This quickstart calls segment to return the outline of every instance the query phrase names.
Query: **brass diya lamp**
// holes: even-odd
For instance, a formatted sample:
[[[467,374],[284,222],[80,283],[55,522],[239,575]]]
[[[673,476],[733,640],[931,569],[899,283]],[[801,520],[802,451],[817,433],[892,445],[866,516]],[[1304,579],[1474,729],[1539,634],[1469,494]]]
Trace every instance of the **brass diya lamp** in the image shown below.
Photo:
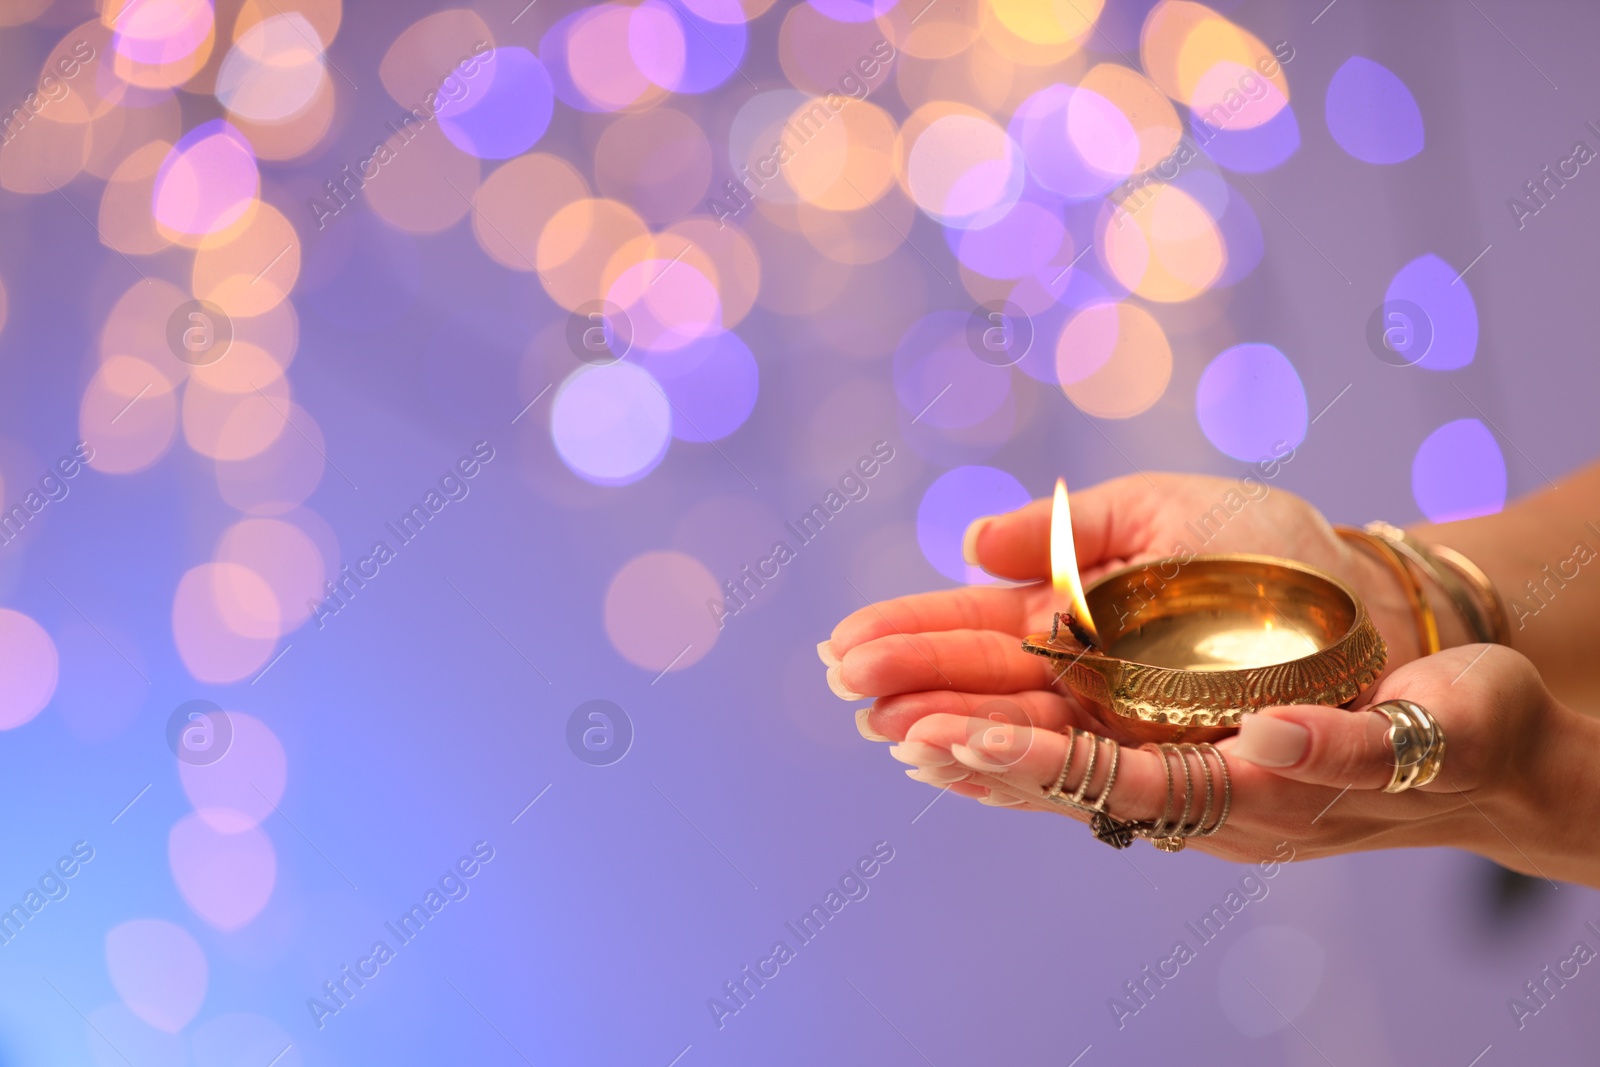
[[[1114,732],[1141,742],[1212,742],[1235,731],[1244,715],[1263,707],[1300,703],[1349,705],[1383,671],[1387,650],[1359,596],[1345,583],[1316,569],[1282,558],[1242,554],[1175,557],[1123,567],[1083,588],[1078,577],[1065,485],[1058,482],[1051,531],[1052,579],[1068,608],[1055,614],[1050,633],[1027,636],[1022,648],[1060,664],[1060,680]]]

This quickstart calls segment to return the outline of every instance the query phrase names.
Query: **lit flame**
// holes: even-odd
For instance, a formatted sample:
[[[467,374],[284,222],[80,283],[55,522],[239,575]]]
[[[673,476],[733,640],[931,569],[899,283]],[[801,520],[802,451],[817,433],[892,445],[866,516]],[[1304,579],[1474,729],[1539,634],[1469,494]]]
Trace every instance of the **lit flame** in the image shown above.
[[[1071,612],[1078,622],[1094,639],[1098,646],[1100,639],[1085,599],[1077,564],[1067,489],[1063,479],[1058,479],[1055,487],[1050,530],[1050,550],[1052,583],[1057,596],[1069,602]]]

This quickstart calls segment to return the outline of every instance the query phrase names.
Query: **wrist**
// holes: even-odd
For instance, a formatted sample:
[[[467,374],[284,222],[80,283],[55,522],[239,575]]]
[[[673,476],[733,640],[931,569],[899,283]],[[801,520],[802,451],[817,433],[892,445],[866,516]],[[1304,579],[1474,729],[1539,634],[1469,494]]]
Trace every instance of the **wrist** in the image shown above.
[[[1468,556],[1421,534],[1417,528],[1402,530],[1395,528],[1392,532],[1414,565],[1426,597],[1436,612],[1441,648],[1480,643],[1510,644],[1509,628],[1502,599],[1488,575]]]
[[[1536,877],[1600,886],[1600,852],[1592,829],[1600,818],[1600,784],[1592,773],[1596,755],[1600,753],[1600,721],[1575,712],[1545,693],[1543,706],[1526,721],[1529,733],[1521,752],[1503,753],[1501,780],[1493,786],[1471,791],[1481,810],[1465,812],[1470,820],[1477,820],[1468,847],[1506,867]]]
[[[1423,653],[1409,594],[1389,567],[1368,552],[1352,545],[1347,545],[1357,588],[1388,649],[1388,666],[1389,670],[1420,657]]]
[[[1409,610],[1413,624],[1410,641],[1400,636],[1402,627],[1395,625],[1396,665],[1442,650],[1485,641],[1503,641],[1504,626],[1491,621],[1492,615],[1441,556],[1447,552],[1461,565],[1482,577],[1476,566],[1451,550],[1432,548],[1411,533],[1380,520],[1359,528],[1341,528],[1339,532],[1347,541],[1370,549],[1364,562],[1371,586],[1381,591],[1372,612],[1397,620],[1403,607]]]
[[[1470,630],[1457,605],[1439,583],[1431,575],[1420,575],[1423,592],[1435,614],[1441,649],[1476,643],[1478,639]]]

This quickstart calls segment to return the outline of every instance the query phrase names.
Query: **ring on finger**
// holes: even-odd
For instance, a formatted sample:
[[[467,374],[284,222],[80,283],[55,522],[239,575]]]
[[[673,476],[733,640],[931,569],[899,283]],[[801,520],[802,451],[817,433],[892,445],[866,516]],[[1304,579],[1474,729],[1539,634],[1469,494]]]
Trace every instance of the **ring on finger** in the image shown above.
[[[1115,784],[1120,763],[1120,747],[1115,741],[1072,727],[1067,733],[1067,746],[1062,768],[1054,784],[1044,795],[1044,801],[1090,816],[1090,824],[1096,838],[1119,849],[1129,847],[1134,837],[1133,824],[1116,818],[1106,810],[1110,792]],[[1081,779],[1072,794],[1066,793],[1066,784],[1071,772],[1073,755],[1080,737],[1088,742],[1088,753]],[[1093,798],[1089,796],[1102,739],[1110,746],[1105,779]]]
[[[1067,732],[1067,743],[1061,771],[1043,797],[1046,802],[1090,816],[1091,827],[1097,839],[1120,849],[1129,847],[1135,837],[1148,837],[1160,851],[1181,852],[1190,836],[1207,837],[1221,830],[1231,810],[1231,777],[1224,755],[1211,744],[1160,744],[1152,746],[1162,762],[1166,785],[1165,803],[1159,819],[1143,822],[1117,819],[1106,808],[1120,765],[1120,746],[1113,740],[1071,727]],[[1081,780],[1071,793],[1066,792],[1079,737],[1087,740],[1089,748]],[[1091,800],[1089,795],[1101,740],[1110,745],[1105,780]],[[1176,780],[1170,759],[1177,758],[1185,781],[1181,811],[1176,804]],[[1204,791],[1197,812],[1195,778],[1189,759],[1191,754],[1200,768]]]
[[[1386,737],[1391,746],[1395,766],[1389,782],[1384,788],[1384,792],[1397,793],[1428,784],[1436,779],[1441,769],[1447,741],[1442,728],[1432,714],[1420,705],[1408,700],[1397,699],[1375,704],[1371,710],[1384,714],[1391,721]]]
[[[1135,824],[1137,835],[1149,837],[1156,848],[1168,852],[1182,851],[1188,837],[1210,837],[1221,829],[1231,811],[1231,778],[1224,755],[1211,744],[1169,744],[1154,745],[1157,755],[1161,758],[1166,781],[1166,800],[1161,817],[1152,823]],[[1190,754],[1198,761],[1204,780],[1204,793],[1199,812],[1192,825],[1189,820],[1195,806],[1194,778],[1189,765]],[[1171,769],[1171,758],[1177,759],[1183,772],[1184,794],[1182,810],[1174,817],[1174,776]],[[1218,773],[1222,779],[1219,791],[1215,778]],[[1215,802],[1220,792],[1220,806]],[[1213,819],[1213,806],[1218,810]]]

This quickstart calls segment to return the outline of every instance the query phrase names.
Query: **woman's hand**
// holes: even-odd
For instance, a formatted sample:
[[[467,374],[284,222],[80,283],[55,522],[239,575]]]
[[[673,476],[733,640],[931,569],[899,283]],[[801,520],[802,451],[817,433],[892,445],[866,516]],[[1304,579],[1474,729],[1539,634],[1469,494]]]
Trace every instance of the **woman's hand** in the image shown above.
[[[937,711],[967,714],[991,697],[1015,697],[1029,707],[1039,703],[1046,718],[1065,720],[1047,661],[1020,651],[1021,637],[1047,629],[1057,601],[1048,583],[1050,501],[1038,500],[1012,513],[976,521],[966,535],[967,558],[997,577],[1039,584],[1017,588],[970,587],[904,597],[865,607],[843,620],[819,647],[832,690],[844,700],[878,697],[874,707],[857,712],[858,726],[872,740],[898,740],[919,716]],[[1253,479],[1243,482],[1199,476],[1154,474],[1125,477],[1082,490],[1072,495],[1073,528],[1079,564],[1086,580],[1125,564],[1187,553],[1255,552],[1297,559],[1343,578],[1359,592],[1389,646],[1391,667],[1415,658],[1420,650],[1409,603],[1396,580],[1380,563],[1342,541],[1317,510],[1297,496]]]
[[[1218,744],[1229,755],[1234,806],[1225,828],[1215,836],[1191,839],[1191,846],[1237,860],[1277,856],[1286,841],[1300,858],[1367,848],[1449,845],[1473,850],[1521,872],[1600,886],[1600,863],[1591,828],[1600,824],[1600,793],[1591,770],[1600,748],[1600,725],[1555,701],[1528,659],[1502,646],[1460,646],[1421,660],[1410,605],[1398,582],[1381,563],[1344,543],[1310,504],[1265,484],[1176,475],[1124,478],[1073,494],[1073,525],[1080,566],[1087,580],[1123,564],[1188,553],[1256,552],[1298,559],[1343,578],[1361,595],[1390,648],[1389,671],[1363,699],[1363,709],[1388,699],[1409,699],[1431,711],[1448,739],[1442,769],[1435,781],[1400,794],[1385,794],[1394,758],[1386,715],[1304,705],[1269,709],[1247,716],[1240,735]],[[1021,587],[972,587],[900,598],[855,611],[819,647],[832,689],[844,700],[877,699],[857,712],[858,729],[870,739],[903,741],[890,750],[913,778],[997,806],[1072,815],[1043,799],[1068,757],[1068,729],[1088,729],[1125,744],[1107,808],[1119,820],[1146,822],[1162,818],[1167,798],[1165,763],[1152,751],[1139,749],[1056,686],[1050,661],[1021,652],[1020,637],[1047,629],[1056,600],[1047,582],[1049,503],[1038,501],[1014,513],[973,523],[964,546],[966,557],[1001,578],[1039,583]],[[1087,771],[1088,745],[1075,748],[1066,779],[1073,788]],[[1103,786],[1108,761],[1102,758],[1090,779],[1089,798]]]
[[[1237,861],[1272,857],[1286,841],[1298,859],[1373,848],[1451,846],[1469,849],[1526,874],[1600,885],[1600,862],[1593,858],[1592,828],[1600,811],[1590,773],[1600,746],[1600,725],[1554,702],[1526,657],[1500,646],[1466,646],[1406,664],[1365,694],[1361,710],[1301,705],[1271,708],[1246,716],[1239,736],[1218,743],[1232,774],[1232,807],[1225,826],[1215,837],[1189,839],[1190,846]],[[910,723],[892,755],[914,766],[912,777],[999,806],[1079,816],[1043,800],[1069,753],[1064,728],[1084,722],[1067,703],[1048,705],[1031,699],[989,702],[974,716],[935,711]],[[1366,708],[1391,698],[1411,700],[1432,712],[1447,738],[1442,767],[1434,781],[1399,794],[1384,793],[1396,765],[1387,716]],[[1166,776],[1159,756],[1149,750],[1125,748],[1106,808],[1119,820],[1149,821],[1161,817],[1166,803]],[[1068,785],[1079,782],[1087,765],[1087,746],[1079,743],[1074,750]],[[1107,761],[1103,747],[1088,796],[1102,788]]]
[[[1417,660],[1393,672],[1362,697],[1362,711],[1303,705],[1272,708],[1246,717],[1240,734],[1217,745],[1237,767],[1242,760],[1282,781],[1311,787],[1318,797],[1333,789],[1343,794],[1320,820],[1300,855],[1313,856],[1368,848],[1449,845],[1475,851],[1524,874],[1600,885],[1600,860],[1594,853],[1592,826],[1600,810],[1593,769],[1600,752],[1600,724],[1561,705],[1550,693],[1526,656],[1499,645],[1469,645]],[[1397,763],[1387,716],[1364,709],[1395,698],[1411,701],[1433,713],[1447,741],[1440,772],[1433,781],[1396,795],[1383,792]],[[1279,824],[1286,838],[1292,830],[1292,818]]]
[[[1391,665],[1396,666],[1422,654],[1410,602],[1391,572],[1382,563],[1341,539],[1317,509],[1296,495],[1253,477],[1238,481],[1203,476],[1160,473],[1119,478],[1071,494],[1073,531],[1085,583],[1108,571],[1129,564],[1176,556],[1227,553],[1265,554],[1297,560],[1335,575],[1354,587],[1368,607],[1391,652]],[[999,577],[1017,581],[1049,580],[1050,501],[1042,498],[1012,513],[975,522],[967,533],[964,546],[970,562]]]

